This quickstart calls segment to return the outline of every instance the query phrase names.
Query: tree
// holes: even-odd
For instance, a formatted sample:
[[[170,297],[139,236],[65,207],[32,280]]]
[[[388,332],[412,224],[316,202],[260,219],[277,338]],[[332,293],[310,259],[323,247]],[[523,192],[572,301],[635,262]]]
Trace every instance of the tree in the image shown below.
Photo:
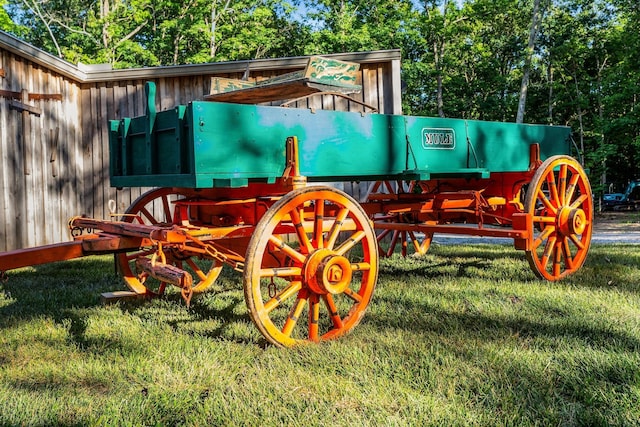
[[[223,10],[217,12],[217,21],[215,25],[216,34],[212,35],[217,41],[215,52],[215,60],[256,59],[260,58],[284,56],[294,56],[303,54],[309,35],[304,26],[292,18],[293,8],[290,4],[283,0],[263,0],[259,1],[237,0],[232,2]]]
[[[458,103],[453,97],[448,97],[452,105],[448,108],[445,101],[445,94],[447,83],[459,80],[459,70],[453,65],[460,59],[454,55],[470,32],[468,24],[467,8],[458,9],[455,2],[445,0],[441,3],[426,1],[413,12],[407,24],[409,29],[406,33],[406,58],[409,65],[406,71],[409,103],[407,108],[415,114],[435,114],[441,117],[450,116],[460,116],[459,108],[452,106]],[[451,87],[452,93],[456,90]]]
[[[30,30],[24,35],[27,40],[71,62],[109,63],[117,68],[207,62],[213,60],[253,59],[263,57],[302,53],[308,37],[305,27],[291,18],[293,7],[286,0],[216,0],[212,1],[198,0],[177,1],[171,0],[101,0],[97,2],[85,0],[8,0],[13,2],[14,16]]]
[[[534,0],[533,10],[527,50],[525,56],[525,61],[523,69],[523,74],[520,92],[517,114],[516,119],[516,123],[522,123],[524,120],[525,109],[527,92],[528,88],[531,69],[531,63],[534,52],[535,42],[537,37],[540,18],[540,0]]]
[[[108,63],[118,66],[149,65],[157,64],[157,59],[135,40],[150,21],[152,0],[103,0],[96,2],[85,0],[11,0],[16,11],[13,18],[30,30],[24,35],[28,41],[49,51],[71,62]]]

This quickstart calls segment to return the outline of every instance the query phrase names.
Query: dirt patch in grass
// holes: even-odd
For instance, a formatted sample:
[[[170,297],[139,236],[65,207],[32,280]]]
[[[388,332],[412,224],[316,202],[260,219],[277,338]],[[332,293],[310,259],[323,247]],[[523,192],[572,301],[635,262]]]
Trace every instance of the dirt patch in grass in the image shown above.
[[[595,217],[594,229],[602,231],[622,232],[629,231],[640,231],[640,212],[603,212],[601,213],[597,213]]]

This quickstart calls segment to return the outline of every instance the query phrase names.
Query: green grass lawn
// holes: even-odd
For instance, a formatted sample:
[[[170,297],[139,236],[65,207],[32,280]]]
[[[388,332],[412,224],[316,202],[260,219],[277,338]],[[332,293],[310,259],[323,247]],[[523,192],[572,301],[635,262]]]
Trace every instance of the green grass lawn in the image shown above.
[[[640,425],[640,245],[593,245],[587,262],[578,274],[557,284],[536,280],[522,253],[503,245],[433,245],[426,257],[404,259],[398,256],[383,260],[374,298],[363,321],[348,337],[332,342],[283,350],[266,345],[247,315],[239,274],[226,271],[209,293],[195,297],[189,310],[175,292],[163,300],[102,306],[99,293],[123,288],[109,255],[13,271],[6,283],[0,283],[0,425],[250,425],[349,426],[440,425]]]

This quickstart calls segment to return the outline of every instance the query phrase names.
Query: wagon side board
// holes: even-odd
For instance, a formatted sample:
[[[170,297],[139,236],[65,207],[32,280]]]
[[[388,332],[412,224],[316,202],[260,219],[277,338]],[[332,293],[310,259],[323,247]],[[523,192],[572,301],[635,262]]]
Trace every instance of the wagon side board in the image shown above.
[[[158,113],[152,123],[149,115],[111,122],[110,144],[111,150],[111,185],[118,187],[149,185],[195,188],[241,187],[253,182],[274,183],[286,168],[286,139],[295,135],[298,140],[300,173],[312,181],[367,181],[383,179],[417,179],[424,180],[450,176],[467,176],[486,178],[492,173],[525,171],[529,169],[529,146],[539,143],[542,160],[557,154],[568,154],[571,150],[570,127],[547,126],[465,120],[303,109],[196,101],[188,105]]]

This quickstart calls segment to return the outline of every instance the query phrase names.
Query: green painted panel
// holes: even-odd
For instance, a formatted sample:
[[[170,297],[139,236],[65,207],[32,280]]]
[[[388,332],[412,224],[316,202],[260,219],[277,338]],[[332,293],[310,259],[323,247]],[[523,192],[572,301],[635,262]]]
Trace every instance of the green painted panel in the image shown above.
[[[434,173],[473,168],[485,169],[491,172],[514,172],[527,170],[529,165],[529,145],[536,143],[540,144],[542,159],[558,154],[568,154],[570,150],[570,128],[538,125],[526,125],[510,123],[474,121],[467,120],[417,117],[407,116],[406,120],[407,126],[407,136],[410,146],[410,160],[407,168]]]
[[[251,181],[273,182],[281,176],[286,166],[286,139],[291,136],[298,137],[300,170],[311,181],[373,180],[384,178],[433,178],[441,176],[469,176],[486,177],[493,172],[526,171],[529,165],[529,146],[534,143],[540,144],[543,159],[554,154],[570,154],[570,128],[438,118],[417,117],[301,109],[195,101],[188,105],[156,114],[154,123],[146,116],[112,122],[110,126],[110,146],[112,186],[160,185],[204,188],[244,186]]]
[[[319,110],[314,113],[309,110],[207,102],[192,102],[191,109],[196,173],[213,179],[230,178],[265,178],[281,176],[286,165],[286,138],[295,135],[299,142],[300,172],[311,179],[338,180],[348,177],[376,176],[398,174],[404,170],[405,160],[405,147],[403,126],[394,129],[393,122],[403,124],[399,116],[377,115]]]

